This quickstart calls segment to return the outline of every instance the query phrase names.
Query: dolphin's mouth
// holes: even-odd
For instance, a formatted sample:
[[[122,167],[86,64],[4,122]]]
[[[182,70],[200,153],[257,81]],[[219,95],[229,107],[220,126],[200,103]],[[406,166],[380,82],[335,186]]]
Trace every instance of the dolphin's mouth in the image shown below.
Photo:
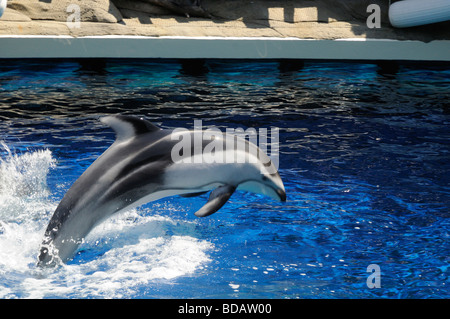
[[[286,193],[283,187],[279,187],[276,185],[268,185],[256,180],[248,180],[239,184],[237,189],[252,192],[258,194],[262,194],[268,196],[274,200],[277,200],[282,202],[286,202]]]
[[[286,192],[284,190],[280,189],[276,189],[275,191],[279,197],[280,201],[285,202],[286,200]]]

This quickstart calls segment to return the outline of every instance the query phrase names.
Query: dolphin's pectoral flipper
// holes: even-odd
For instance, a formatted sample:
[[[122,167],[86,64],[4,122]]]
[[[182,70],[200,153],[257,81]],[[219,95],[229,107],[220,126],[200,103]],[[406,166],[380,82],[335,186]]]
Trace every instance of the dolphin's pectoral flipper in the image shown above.
[[[225,185],[219,187],[212,191],[210,195],[207,203],[200,209],[194,214],[198,217],[205,217],[210,215],[214,213],[220,209],[229,199],[236,189],[236,187],[231,185]]]

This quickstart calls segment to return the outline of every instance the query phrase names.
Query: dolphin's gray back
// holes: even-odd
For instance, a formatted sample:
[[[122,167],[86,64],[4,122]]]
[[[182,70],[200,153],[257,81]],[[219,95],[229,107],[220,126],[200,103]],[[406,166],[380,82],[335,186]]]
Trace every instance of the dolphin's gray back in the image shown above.
[[[151,137],[147,136],[141,136],[121,150],[129,154],[136,154],[125,159],[126,165],[121,166],[110,185],[105,193],[101,195],[99,202],[102,205],[107,202],[117,201],[121,203],[126,207],[128,203],[134,202],[146,195],[157,191],[163,187],[164,175],[165,170],[173,163],[170,152],[175,142],[170,140],[170,135],[171,131],[161,130],[161,132],[153,133]],[[110,213],[113,213],[125,207],[118,207]]]
[[[121,139],[122,132],[118,132],[119,127],[113,127],[116,131],[117,139],[75,182],[65,195],[56,209],[45,231],[43,246],[47,246],[52,243],[56,245],[64,240],[81,241],[93,227],[104,219],[132,204],[147,194],[154,192],[160,187],[163,179],[164,170],[173,163],[170,157],[170,151],[175,142],[170,139],[171,130],[162,130],[156,127],[146,128],[131,122],[131,127],[135,130],[133,139]],[[48,259],[41,249],[39,260]],[[125,116],[115,116],[126,123],[129,118]],[[60,250],[59,254],[64,260],[64,254],[59,247],[55,247]],[[135,121],[137,119],[129,117],[130,121]]]
[[[57,208],[47,228],[46,235],[50,235],[52,229],[62,224],[81,206],[95,205],[91,209],[97,209],[113,199],[116,207],[110,214],[120,210],[126,206],[126,202],[121,201],[123,197],[127,197],[127,201],[132,202],[139,198],[143,192],[148,192],[160,185],[162,180],[164,169],[172,164],[170,156],[171,143],[166,143],[168,134],[172,131],[161,131],[161,133],[150,134],[138,137],[133,141],[126,144],[114,144],[85,171],[64,196]]]

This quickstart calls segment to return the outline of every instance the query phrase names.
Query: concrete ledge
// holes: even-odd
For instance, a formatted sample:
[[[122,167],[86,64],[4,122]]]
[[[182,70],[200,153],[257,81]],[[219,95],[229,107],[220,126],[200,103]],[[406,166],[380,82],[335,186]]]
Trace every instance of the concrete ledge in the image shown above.
[[[345,60],[393,60],[416,61],[450,61],[450,40],[437,40],[426,43],[419,41],[402,41],[386,39],[367,39],[363,38],[328,40],[322,39],[312,39],[257,37],[240,38],[224,37],[183,37],[111,36],[90,36],[82,37],[60,36],[0,36],[0,58],[174,58],[178,59],[189,58],[240,59],[322,59]]]

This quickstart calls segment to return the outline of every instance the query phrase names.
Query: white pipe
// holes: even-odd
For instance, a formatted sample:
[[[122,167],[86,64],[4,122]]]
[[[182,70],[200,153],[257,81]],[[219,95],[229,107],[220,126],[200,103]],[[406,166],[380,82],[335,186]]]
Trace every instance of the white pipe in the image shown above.
[[[0,0],[0,17],[2,16],[6,8],[7,2],[7,0]]]
[[[411,27],[434,23],[450,20],[450,0],[406,0],[402,1],[396,2],[389,6],[389,19],[392,26],[399,28]]]

